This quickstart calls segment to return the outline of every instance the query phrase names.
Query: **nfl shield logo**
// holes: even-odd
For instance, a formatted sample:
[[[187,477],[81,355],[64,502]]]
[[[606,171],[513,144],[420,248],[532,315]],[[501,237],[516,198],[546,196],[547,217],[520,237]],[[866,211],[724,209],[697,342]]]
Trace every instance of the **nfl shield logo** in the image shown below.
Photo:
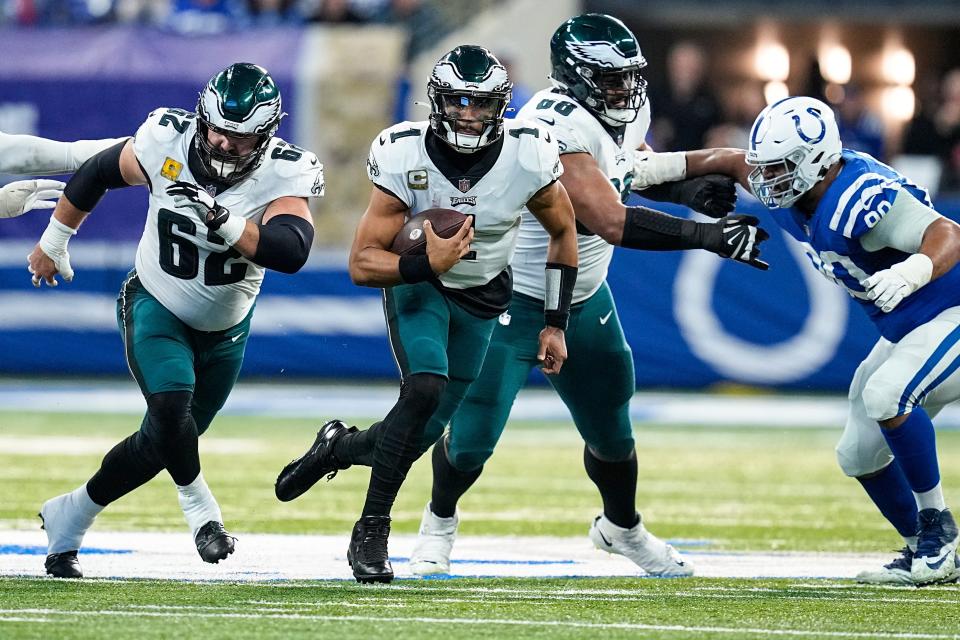
[[[217,195],[216,190],[216,186],[214,185],[204,185],[204,189],[211,197],[215,197]]]
[[[463,194],[470,190],[471,186],[471,181],[467,178],[461,178],[458,183],[458,188]]]

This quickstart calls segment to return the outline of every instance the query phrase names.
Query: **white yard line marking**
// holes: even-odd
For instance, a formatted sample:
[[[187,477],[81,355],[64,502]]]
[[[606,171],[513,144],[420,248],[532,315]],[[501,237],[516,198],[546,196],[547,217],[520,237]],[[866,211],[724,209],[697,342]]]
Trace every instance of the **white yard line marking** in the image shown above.
[[[0,617],[7,615],[20,616],[27,614],[46,616],[79,617],[95,616],[181,618],[285,620],[337,622],[410,623],[440,625],[489,625],[578,628],[607,630],[612,629],[672,632],[683,633],[729,633],[771,636],[912,639],[923,640],[955,640],[960,637],[954,634],[940,634],[901,632],[888,633],[871,631],[858,632],[837,630],[814,630],[743,627],[666,625],[635,623],[602,623],[550,620],[483,618],[393,617],[382,616],[290,614],[224,613],[204,613],[192,610],[159,612],[139,610],[131,611],[112,609],[73,611],[54,609],[0,609]]]

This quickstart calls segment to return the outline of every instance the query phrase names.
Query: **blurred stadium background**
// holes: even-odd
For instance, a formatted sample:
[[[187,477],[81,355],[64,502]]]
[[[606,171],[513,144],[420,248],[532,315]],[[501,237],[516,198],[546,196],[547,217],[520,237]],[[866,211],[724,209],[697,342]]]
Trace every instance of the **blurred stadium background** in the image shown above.
[[[307,268],[296,275],[268,274],[258,304],[240,386],[203,446],[206,473],[236,532],[339,534],[343,546],[365,483],[356,470],[294,507],[274,502],[271,487],[277,469],[306,445],[316,421],[333,416],[371,419],[392,403],[396,378],[376,290],[353,287],[346,272],[347,246],[371,190],[363,168],[368,146],[378,130],[401,119],[424,119],[425,80],[436,58],[457,43],[482,43],[510,63],[517,107],[547,82],[549,36],[562,21],[585,10],[612,13],[634,29],[646,58],[653,117],[649,143],[658,151],[746,145],[747,128],[765,103],[789,94],[817,95],[838,112],[845,144],[882,158],[931,190],[941,212],[960,221],[960,3],[956,0],[582,0],[0,0],[0,131],[69,140],[131,135],[150,110],[160,106],[193,110],[198,91],[213,73],[235,60],[265,65],[281,86],[287,113],[279,135],[316,152],[326,167],[327,195],[316,204],[317,243]],[[899,542],[853,482],[842,477],[831,450],[844,422],[844,393],[854,369],[878,337],[844,292],[812,271],[799,250],[774,228],[764,251],[772,267],[766,274],[704,254],[616,252],[609,279],[636,362],[638,390],[668,392],[641,396],[634,406],[641,460],[640,503],[654,530],[674,540],[687,539],[708,558],[712,549],[871,552],[893,549]],[[113,304],[143,228],[146,192],[133,188],[108,194],[70,247],[77,278],[68,287],[33,289],[23,260],[47,223],[45,213],[0,222],[0,529],[34,534],[36,549],[13,548],[0,530],[0,553],[34,554],[40,572],[44,542],[32,516],[40,501],[82,483],[111,444],[135,427],[142,400],[126,370]],[[428,586],[400,615],[467,617],[503,605],[515,617],[574,620],[568,634],[587,633],[596,620],[624,622],[604,634],[676,631],[677,611],[719,637],[758,637],[777,627],[789,635],[828,635],[837,628],[878,634],[960,632],[950,613],[957,597],[932,589],[899,604],[871,593],[789,583],[699,583],[650,586],[660,611],[622,597],[634,582],[585,583],[606,609],[563,591],[561,609],[522,599],[430,602]],[[544,389],[522,394],[516,422],[476,489],[464,500],[464,534],[582,535],[600,503],[580,468],[580,444],[560,404]],[[182,520],[168,485],[158,480],[105,513],[100,527],[108,531],[173,531],[182,536]],[[0,577],[0,605],[77,607],[71,591]],[[398,502],[394,527],[401,535],[415,532],[429,482],[429,465],[419,464]],[[107,633],[161,637],[170,630],[118,626],[127,609],[94,624],[43,628],[81,638]],[[134,583],[115,595],[101,584],[105,606],[121,608],[138,597],[149,608],[169,595],[162,587]],[[948,461],[960,448],[960,432],[940,434],[945,487],[956,500],[960,477]],[[222,621],[208,611],[184,629],[222,637],[241,634],[241,620]],[[333,585],[312,585],[331,607],[345,597],[361,608],[364,596]],[[178,602],[221,604],[215,590],[195,591],[185,586]],[[752,405],[728,405],[729,396],[687,396],[687,392],[746,391]],[[301,621],[328,620],[332,610],[292,610]],[[45,620],[10,609],[0,612],[0,622]],[[289,619],[270,628],[280,638],[304,630]],[[739,210],[764,216],[756,202],[744,192]],[[945,411],[939,425],[960,426],[960,413]],[[264,595],[223,587],[231,600]],[[373,617],[352,631],[381,634]],[[744,429],[744,425],[780,427],[788,424],[821,429]],[[699,597],[756,598],[736,605]],[[10,636],[45,637],[23,625]],[[304,599],[292,588],[268,598]],[[528,589],[562,589],[563,583],[537,583]],[[753,593],[704,596],[709,590]]]
[[[793,92],[823,97],[837,107],[845,144],[883,158],[932,190],[943,213],[960,217],[960,3],[950,0],[724,1],[683,0],[669,3],[557,0],[40,0],[4,0],[0,31],[0,130],[66,140],[127,135],[158,105],[193,109],[198,90],[214,71],[236,60],[264,64],[280,82],[288,113],[280,135],[315,151],[326,165],[327,195],[316,205],[317,244],[309,269],[293,277],[271,272],[258,305],[244,375],[279,381],[303,378],[390,379],[394,377],[376,291],[352,287],[345,273],[346,248],[370,189],[362,168],[369,142],[378,130],[394,121],[426,117],[420,106],[430,65],[451,45],[465,41],[487,45],[509,62],[518,105],[547,82],[549,34],[567,17],[584,10],[609,12],[623,19],[638,36],[645,55],[654,120],[649,142],[658,150],[745,145],[747,127],[765,102]],[[617,252],[610,278],[637,364],[637,387],[704,389],[729,383],[794,390],[843,391],[855,366],[873,343],[875,332],[843,293],[811,272],[778,232],[768,248],[772,270],[764,275],[699,254]],[[46,215],[26,216],[0,224],[0,375],[125,375],[112,302],[142,229],[145,192],[133,189],[109,194],[73,245],[79,277],[69,288],[37,292],[29,286],[22,258],[44,227]],[[744,194],[741,210],[753,212],[755,203]]]

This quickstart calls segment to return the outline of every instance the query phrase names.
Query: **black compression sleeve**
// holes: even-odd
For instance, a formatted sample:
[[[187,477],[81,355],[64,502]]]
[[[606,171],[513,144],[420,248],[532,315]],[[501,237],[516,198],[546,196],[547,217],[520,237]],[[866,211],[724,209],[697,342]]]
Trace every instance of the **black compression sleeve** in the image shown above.
[[[314,239],[314,229],[311,223],[302,217],[288,214],[281,214],[272,218],[265,224],[259,225],[259,242],[252,261],[260,266],[285,273],[295,273],[304,265],[308,257]]]
[[[72,204],[82,211],[91,212],[101,198],[108,189],[131,186],[124,181],[120,168],[120,155],[127,141],[124,141],[102,151],[89,158],[74,174],[64,189],[64,194]]]
[[[621,244],[625,248],[659,251],[697,248],[701,246],[699,238],[697,222],[668,215],[642,206],[627,208]]]

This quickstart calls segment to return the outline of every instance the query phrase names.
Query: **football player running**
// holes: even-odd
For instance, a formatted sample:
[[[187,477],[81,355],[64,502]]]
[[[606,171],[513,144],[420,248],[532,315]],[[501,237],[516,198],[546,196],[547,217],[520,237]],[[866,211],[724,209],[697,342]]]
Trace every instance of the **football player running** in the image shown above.
[[[573,209],[562,185],[556,182],[562,171],[554,136],[532,122],[503,119],[513,88],[504,66],[483,47],[463,45],[445,54],[436,64],[428,84],[431,112],[428,121],[400,123],[383,131],[372,143],[367,168],[374,188],[351,249],[349,267],[352,280],[361,286],[382,287],[390,341],[401,373],[400,399],[382,421],[361,432],[335,420],[323,425],[311,450],[282,470],[275,485],[278,499],[291,500],[304,492],[322,476],[358,463],[373,466],[363,511],[352,533],[347,555],[355,577],[362,582],[389,582],[394,576],[387,549],[392,505],[412,463],[434,442],[478,374],[498,316],[506,310],[512,293],[510,262],[525,205],[549,235],[546,264],[541,264],[539,276],[549,294],[538,310],[537,358],[547,373],[559,373],[566,357],[564,338],[577,272],[577,246]],[[398,255],[387,250],[408,217],[425,209],[450,207],[472,216],[452,238],[442,239],[426,224],[426,255]]]
[[[779,225],[803,245],[815,268],[854,297],[875,324],[881,337],[855,373],[849,390],[849,416],[836,450],[842,471],[858,480],[878,508],[902,536],[906,544],[897,558],[879,570],[861,572],[857,580],[870,583],[928,584],[957,578],[958,527],[943,498],[932,419],[945,405],[960,398],[960,273],[960,226],[935,211],[926,191],[871,156],[843,148],[832,109],[817,99],[793,96],[772,104],[760,113],[752,128],[748,150],[717,149],[703,166],[734,175],[768,208]]]
[[[643,207],[625,207],[630,191],[640,189],[645,197],[680,202],[717,218],[732,211],[736,197],[733,179],[718,176],[680,180],[692,175],[684,153],[654,154],[643,144],[651,119],[641,70],[646,64],[634,35],[617,19],[603,14],[586,14],[569,19],[557,29],[551,40],[552,87],[536,93],[517,115],[543,123],[559,142],[564,173],[560,179],[572,199],[578,225],[580,272],[574,293],[567,343],[570,360],[561,373],[548,378],[570,412],[585,443],[583,456],[586,472],[599,491],[604,508],[589,528],[589,536],[598,549],[626,556],[651,576],[691,576],[695,568],[669,545],[649,532],[636,508],[638,464],[628,405],[635,390],[634,363],[605,280],[614,245],[635,249],[658,250],[703,248],[762,269],[767,267],[758,257],[759,243],[767,236],[750,216],[731,216],[707,224],[672,217]],[[536,363],[536,312],[547,295],[537,274],[545,262],[546,236],[536,220],[524,214],[514,264],[514,299],[494,332],[483,369],[452,421],[448,432],[433,449],[433,495],[424,510],[418,540],[410,558],[412,572],[419,575],[447,573],[458,524],[457,501],[477,479],[504,430],[514,401]]]
[[[50,175],[74,172],[85,161],[94,154],[118,143],[122,139],[96,140],[84,140],[67,143],[26,135],[0,133],[0,173],[15,174]],[[65,183],[54,180],[24,180],[9,183],[0,188],[0,219],[17,217],[33,209],[53,209],[56,203],[52,201],[60,197]]]
[[[74,277],[66,245],[107,189],[146,184],[150,192],[146,225],[137,250],[136,265],[122,285],[116,309],[128,365],[146,399],[147,411],[140,428],[106,454],[99,470],[83,486],[43,503],[40,513],[48,538],[47,573],[60,577],[83,577],[77,556],[84,534],[105,507],[166,469],[177,487],[179,502],[202,560],[215,563],[233,553],[235,539],[224,529],[222,513],[201,472],[197,442],[222,406],[239,374],[254,305],[266,268],[293,274],[306,262],[313,238],[313,225],[306,199],[323,194],[322,167],[314,155],[274,136],[283,115],[279,90],[267,71],[253,64],[236,63],[215,75],[201,92],[196,114],[176,109],[156,109],[131,139],[113,145],[88,159],[70,179],[45,231],[28,259],[34,285],[54,285],[58,274],[68,282]]]

